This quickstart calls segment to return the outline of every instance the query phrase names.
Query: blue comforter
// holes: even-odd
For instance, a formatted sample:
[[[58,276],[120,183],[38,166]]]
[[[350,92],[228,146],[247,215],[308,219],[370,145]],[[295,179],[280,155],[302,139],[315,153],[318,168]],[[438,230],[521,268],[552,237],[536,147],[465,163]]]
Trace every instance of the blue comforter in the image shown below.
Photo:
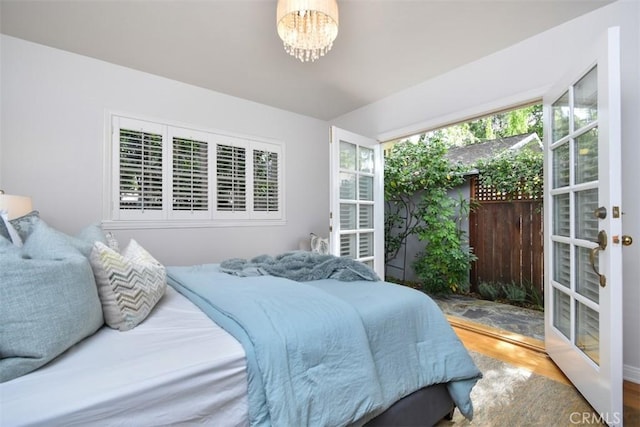
[[[190,299],[242,344],[247,356],[249,415],[252,426],[288,426],[293,425],[338,426],[364,422],[381,413],[399,399],[425,386],[437,383],[447,383],[453,399],[463,414],[471,419],[473,412],[469,394],[481,374],[434,302],[422,293],[402,286],[381,282],[362,281],[342,282],[330,279],[301,283],[273,276],[239,277],[220,272],[219,267],[214,264],[188,267],[167,267],[169,284]]]
[[[295,281],[303,282],[330,278],[342,281],[350,281],[363,280],[376,281],[380,280],[374,271],[363,263],[346,257],[339,257],[328,254],[320,254],[307,251],[293,251],[275,256],[261,255],[250,260],[235,258],[224,261],[220,264],[220,270],[227,273],[246,277],[250,276],[267,275],[287,278]]]

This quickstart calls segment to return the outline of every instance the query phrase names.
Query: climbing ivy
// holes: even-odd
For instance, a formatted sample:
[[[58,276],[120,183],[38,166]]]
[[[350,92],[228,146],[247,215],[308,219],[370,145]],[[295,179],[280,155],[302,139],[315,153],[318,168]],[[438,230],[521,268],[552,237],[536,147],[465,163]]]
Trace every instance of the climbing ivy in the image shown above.
[[[447,293],[467,285],[469,267],[473,257],[468,247],[464,243],[464,233],[457,227],[456,212],[467,211],[468,206],[462,206],[448,195],[448,191],[464,182],[462,167],[452,165],[445,157],[447,146],[436,138],[426,141],[422,139],[415,143],[406,141],[395,144],[385,161],[385,249],[387,262],[396,256],[405,239],[410,235],[414,234],[426,244],[425,250],[418,255],[412,266],[420,278],[424,290],[431,293]]]

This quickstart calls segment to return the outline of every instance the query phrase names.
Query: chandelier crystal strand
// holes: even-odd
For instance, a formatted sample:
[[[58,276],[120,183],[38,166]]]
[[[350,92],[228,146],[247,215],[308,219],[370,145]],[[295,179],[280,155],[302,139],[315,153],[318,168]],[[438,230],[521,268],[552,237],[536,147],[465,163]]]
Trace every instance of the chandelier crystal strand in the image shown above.
[[[338,32],[338,9],[336,0],[279,0],[277,6],[277,27],[278,33],[283,42],[285,51],[303,62],[314,61],[323,56],[331,49]]]

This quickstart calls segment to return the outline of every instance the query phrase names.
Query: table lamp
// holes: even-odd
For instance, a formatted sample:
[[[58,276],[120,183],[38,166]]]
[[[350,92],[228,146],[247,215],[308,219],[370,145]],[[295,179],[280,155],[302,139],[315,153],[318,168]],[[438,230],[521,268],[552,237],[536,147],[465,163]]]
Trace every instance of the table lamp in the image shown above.
[[[30,197],[4,194],[4,191],[0,190],[0,211],[4,210],[8,212],[8,219],[10,220],[24,215],[32,211],[32,202]]]

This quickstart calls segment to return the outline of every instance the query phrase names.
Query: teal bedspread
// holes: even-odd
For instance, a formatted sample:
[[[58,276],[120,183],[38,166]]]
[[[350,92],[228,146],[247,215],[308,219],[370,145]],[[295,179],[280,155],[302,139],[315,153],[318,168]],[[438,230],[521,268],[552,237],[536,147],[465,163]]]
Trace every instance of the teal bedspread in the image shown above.
[[[273,276],[239,277],[221,272],[218,265],[212,264],[188,267],[167,267],[169,284],[191,300],[243,345],[247,358],[249,417],[252,426],[342,426],[362,423],[381,413],[399,399],[423,387],[437,383],[448,383],[450,394],[463,414],[471,419],[473,411],[469,393],[481,374],[434,302],[422,293],[406,287],[382,282],[360,281],[342,282],[330,279],[302,283]]]

